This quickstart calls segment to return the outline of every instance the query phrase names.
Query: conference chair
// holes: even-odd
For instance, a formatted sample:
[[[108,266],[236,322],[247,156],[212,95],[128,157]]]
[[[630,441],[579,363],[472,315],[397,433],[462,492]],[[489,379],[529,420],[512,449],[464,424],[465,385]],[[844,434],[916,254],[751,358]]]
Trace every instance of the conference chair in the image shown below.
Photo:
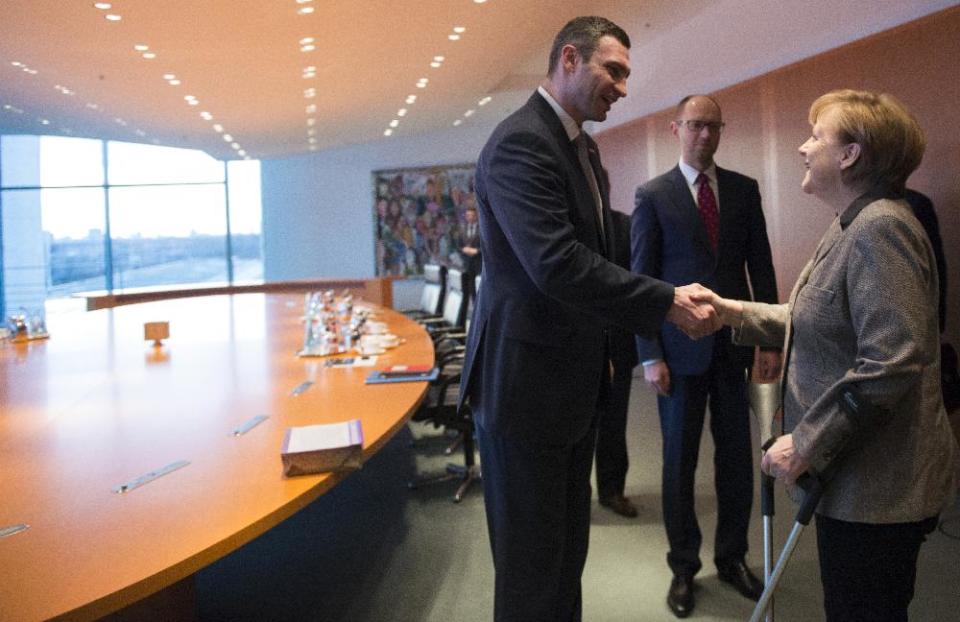
[[[472,484],[481,478],[480,466],[476,463],[473,419],[471,409],[466,405],[458,411],[457,404],[463,357],[462,351],[437,362],[441,370],[437,380],[432,383],[428,390],[428,395],[423,404],[413,418],[414,420],[430,422],[436,427],[442,427],[447,430],[457,432],[458,443],[463,449],[463,464],[447,464],[444,470],[439,472],[420,476],[408,482],[408,488],[413,489],[448,481],[460,481],[452,500],[458,504]],[[452,453],[449,447],[444,453]]]
[[[449,335],[461,335],[466,332],[465,326],[470,300],[467,292],[472,288],[472,284],[466,274],[457,269],[451,268],[447,270],[443,309],[440,317],[432,318],[417,318],[417,321],[423,325],[431,336],[436,344],[443,340]]]
[[[439,318],[444,306],[447,272],[446,266],[436,264],[425,264],[423,270],[424,283],[418,308],[402,310],[402,313],[413,319]]]

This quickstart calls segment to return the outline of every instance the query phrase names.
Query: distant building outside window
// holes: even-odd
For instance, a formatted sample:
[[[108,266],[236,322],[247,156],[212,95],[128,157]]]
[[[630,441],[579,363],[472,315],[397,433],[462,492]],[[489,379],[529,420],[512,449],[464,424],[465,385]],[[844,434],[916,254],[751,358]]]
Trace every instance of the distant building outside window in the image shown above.
[[[221,162],[199,151],[138,144],[64,137],[30,136],[0,136],[0,312],[4,318],[21,311],[33,314],[84,306],[76,293],[204,283],[258,282],[262,280],[260,176],[259,161]]]

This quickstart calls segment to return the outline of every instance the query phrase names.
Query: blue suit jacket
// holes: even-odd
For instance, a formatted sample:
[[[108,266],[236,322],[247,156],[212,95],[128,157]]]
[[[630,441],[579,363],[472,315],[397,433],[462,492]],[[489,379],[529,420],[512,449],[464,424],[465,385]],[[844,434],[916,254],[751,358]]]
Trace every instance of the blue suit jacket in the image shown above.
[[[632,267],[635,272],[659,278],[677,285],[698,282],[729,298],[767,302],[777,302],[776,282],[757,181],[741,174],[717,167],[720,215],[720,233],[717,252],[712,249],[695,201],[679,166],[637,188],[631,229],[632,245]],[[728,328],[709,337],[694,341],[668,323],[656,338],[637,338],[640,361],[663,358],[673,373],[696,375],[704,373],[710,365],[715,347],[725,348],[731,360],[746,367],[752,361],[752,349],[733,346]]]
[[[656,335],[673,300],[673,286],[633,273],[606,260],[612,256],[612,235],[602,236],[591,189],[560,120],[543,97],[535,92],[525,105],[498,125],[481,153],[477,166],[476,187],[484,270],[467,344],[460,401],[470,397],[478,423],[489,432],[553,444],[567,444],[580,439],[591,427],[606,361],[606,326],[611,323],[637,334]],[[602,194],[604,230],[612,232],[608,190],[603,182],[597,146],[589,140],[590,157]]]

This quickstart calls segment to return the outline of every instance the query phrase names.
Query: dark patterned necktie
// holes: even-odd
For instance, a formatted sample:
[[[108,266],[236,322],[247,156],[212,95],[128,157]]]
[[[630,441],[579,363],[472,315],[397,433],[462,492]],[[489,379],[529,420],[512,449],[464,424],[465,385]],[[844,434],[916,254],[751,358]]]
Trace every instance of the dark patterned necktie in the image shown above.
[[[594,202],[600,229],[601,238],[604,238],[604,233],[602,207],[602,200],[597,179],[589,159],[588,147],[585,135],[582,131],[573,141],[576,148],[579,161],[586,177],[592,194],[594,198]]]
[[[697,200],[699,213],[706,229],[713,250],[717,251],[719,236],[719,212],[715,196],[709,182],[708,177],[702,173],[697,177],[698,191]]]

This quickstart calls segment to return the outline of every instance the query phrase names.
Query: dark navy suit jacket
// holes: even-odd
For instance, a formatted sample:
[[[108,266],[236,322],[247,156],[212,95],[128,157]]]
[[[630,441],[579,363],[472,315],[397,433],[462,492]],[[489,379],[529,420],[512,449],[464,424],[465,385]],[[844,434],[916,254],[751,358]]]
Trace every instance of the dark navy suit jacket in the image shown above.
[[[633,270],[677,285],[698,282],[727,298],[775,303],[778,297],[775,276],[757,181],[741,174],[717,167],[720,232],[717,252],[712,249],[694,198],[679,166],[637,188],[631,229],[632,245],[631,253]],[[728,328],[695,342],[669,324],[665,324],[658,338],[637,338],[640,361],[663,358],[673,374],[695,375],[704,374],[709,367],[716,347],[724,348],[732,361],[745,366],[752,362],[753,349],[733,346]]]
[[[460,401],[470,397],[478,423],[488,432],[550,444],[569,444],[584,437],[593,420],[606,360],[606,326],[613,323],[636,334],[656,335],[673,301],[673,286],[633,273],[611,263],[613,239],[602,234],[590,186],[560,119],[542,96],[535,92],[525,105],[498,125],[478,159],[476,185],[484,271],[466,350]],[[608,195],[595,143],[589,139],[590,160],[602,194],[604,229],[612,232]]]

